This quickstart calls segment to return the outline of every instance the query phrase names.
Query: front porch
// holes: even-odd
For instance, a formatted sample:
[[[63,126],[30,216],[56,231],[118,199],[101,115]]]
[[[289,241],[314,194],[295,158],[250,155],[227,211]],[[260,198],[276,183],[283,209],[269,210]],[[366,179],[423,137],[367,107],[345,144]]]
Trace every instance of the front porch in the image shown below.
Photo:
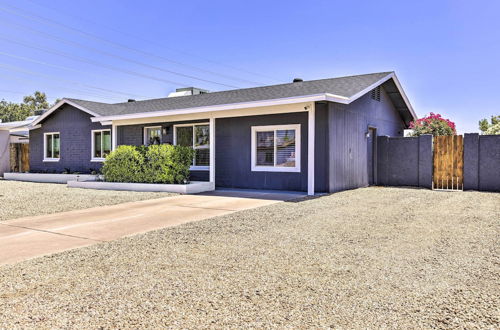
[[[192,146],[197,152],[191,167],[191,179],[198,181],[209,181],[214,187],[227,188],[306,191],[310,195],[314,195],[315,108],[314,103],[308,103],[263,108],[194,114],[151,117],[103,122],[103,124],[112,125],[112,148],[122,145],[146,145],[155,143]],[[270,127],[266,138],[275,144],[267,146],[255,145],[255,126],[265,133],[267,127]],[[283,132],[295,139],[287,146],[278,145]],[[265,138],[266,134],[260,134]]]

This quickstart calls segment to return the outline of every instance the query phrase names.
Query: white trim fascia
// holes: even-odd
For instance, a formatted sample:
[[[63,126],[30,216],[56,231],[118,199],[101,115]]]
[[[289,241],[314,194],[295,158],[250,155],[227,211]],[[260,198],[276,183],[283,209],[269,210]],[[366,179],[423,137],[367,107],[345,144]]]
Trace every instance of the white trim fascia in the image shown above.
[[[95,117],[99,116],[98,114],[86,108],[71,101],[66,99],[63,99],[57,103],[47,111],[41,115],[36,119],[32,122],[30,126],[35,126],[63,105],[68,104]]]
[[[212,115],[209,120],[209,182],[214,183],[215,186],[215,119]]]
[[[147,134],[147,129],[159,128],[160,130],[160,143],[161,145],[162,135],[162,127],[161,125],[157,125],[155,126],[147,126],[143,127],[143,144],[144,146],[148,146],[147,142],[146,144]]]
[[[43,135],[43,162],[57,162],[60,160],[61,154],[61,136],[60,132],[44,132]],[[59,158],[47,157],[46,153],[47,149],[47,135],[54,135],[57,134],[59,135],[59,142],[60,144],[59,149],[60,147],[59,154]],[[53,149],[52,152],[53,154]]]
[[[406,105],[414,119],[417,119],[417,116],[397,77],[395,73],[393,72],[383,78],[359,92],[349,98],[348,104],[356,100],[372,90],[390,79],[393,79],[397,88],[403,99]],[[328,101],[337,102],[339,101],[329,100]]]
[[[314,102],[308,112],[308,174],[307,178],[308,184],[308,195],[314,195],[315,191],[315,105]]]
[[[95,139],[95,133],[97,132],[101,132],[109,131],[111,136],[111,129],[98,129],[94,130],[91,130],[91,162],[104,162],[105,158],[99,157],[94,157]],[[103,141],[101,136],[101,152],[103,148]]]
[[[370,85],[366,88],[359,92],[353,95],[349,98],[349,103],[350,103],[356,100],[364,95],[393,77],[393,73],[388,74],[388,75],[374,83]]]
[[[402,87],[400,82],[395,73],[394,74],[393,72],[392,77],[395,83],[407,106],[409,110],[412,115],[414,120],[418,119],[418,118],[407,96]]]
[[[301,172],[301,124],[286,124],[284,125],[277,125],[255,126],[251,126],[251,172]],[[295,167],[264,166],[260,166],[256,165],[256,146],[257,148],[256,134],[257,132],[268,131],[273,131],[275,135],[277,130],[291,130],[291,129],[295,130]],[[276,162],[276,151],[275,149],[274,161]],[[276,143],[275,145],[274,145],[276,150]]]
[[[117,126],[113,124],[112,125],[111,129],[112,141],[112,151],[114,151],[117,147]]]
[[[42,127],[42,125],[40,124],[33,126],[28,126],[27,129],[30,130],[38,129]]]
[[[217,105],[210,106],[168,110],[149,112],[137,113],[122,115],[95,117],[90,119],[94,122],[99,122],[113,120],[120,120],[168,116],[187,114],[193,113],[214,112],[239,109],[264,107],[297,103],[303,103],[327,100],[327,94],[322,93],[313,95],[276,99],[248,102]],[[332,94],[328,94],[330,99],[334,102],[339,102],[344,103],[348,101],[348,98]]]

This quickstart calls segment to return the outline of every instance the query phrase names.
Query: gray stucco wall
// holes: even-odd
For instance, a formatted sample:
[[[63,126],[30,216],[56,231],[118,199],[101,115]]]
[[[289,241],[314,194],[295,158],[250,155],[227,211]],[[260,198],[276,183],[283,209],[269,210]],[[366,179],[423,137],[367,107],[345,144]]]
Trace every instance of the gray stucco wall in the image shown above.
[[[431,134],[418,137],[393,137],[381,136],[377,138],[378,146],[378,155],[377,160],[378,180],[377,184],[388,186],[414,186],[419,187],[432,188],[432,163],[433,157],[432,144],[433,142]]]
[[[223,118],[216,119],[216,185],[220,187],[259,189],[267,189],[307,191],[307,124],[308,113],[299,113]],[[274,125],[301,124],[301,173],[269,172],[251,172],[251,126],[257,126]],[[326,178],[328,174],[328,132],[327,128],[328,108],[327,103],[316,104],[316,138],[315,149],[316,153],[315,172],[315,187],[317,192],[328,191],[328,182]],[[173,125],[187,123],[208,122],[204,120],[163,123],[154,123],[137,125],[119,126],[117,130],[117,139],[118,145],[143,145],[144,126],[160,126],[166,129],[167,134],[162,134],[162,143],[173,143]],[[191,180],[208,180],[209,171],[191,171]]]
[[[329,103],[328,127],[329,141],[329,191],[333,192],[367,186],[368,182],[367,143],[366,133],[369,126],[375,127],[377,136],[402,136],[404,128],[404,123],[385,91],[382,87],[380,101],[372,100],[370,92],[349,105],[334,103]]]
[[[216,185],[221,187],[238,188],[265,189],[307,191],[307,139],[308,135],[307,122],[307,112],[302,113],[291,113],[274,115],[252,116],[245,117],[223,118],[216,120]],[[282,125],[287,124],[301,124],[301,172],[297,173],[283,172],[251,172],[251,126]]]
[[[42,128],[30,130],[30,171],[35,172],[63,172],[67,167],[72,171],[87,173],[94,169],[99,169],[103,164],[99,162],[91,162],[91,130],[96,129],[106,129],[112,127],[91,122],[90,115],[69,105],[65,105],[53,113],[42,122]],[[57,162],[43,162],[44,154],[44,132],[60,132],[60,160]]]
[[[464,190],[499,191],[500,191],[500,135],[490,135],[464,134]]]
[[[9,172],[10,168],[10,148],[9,150],[10,142],[10,135],[9,130],[0,130],[0,177],[1,175],[2,177],[5,172]]]

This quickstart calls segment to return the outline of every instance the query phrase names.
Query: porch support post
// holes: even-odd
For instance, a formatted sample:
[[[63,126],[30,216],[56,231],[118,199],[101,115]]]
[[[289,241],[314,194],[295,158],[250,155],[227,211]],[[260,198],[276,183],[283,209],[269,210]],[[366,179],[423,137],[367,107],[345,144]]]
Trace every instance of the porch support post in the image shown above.
[[[315,104],[314,102],[309,106],[308,113],[308,177],[308,195],[314,195],[314,184],[315,170],[314,172],[315,166]]]
[[[213,183],[214,189],[215,187],[215,119],[212,115],[209,119],[209,147],[210,152],[209,171],[209,182]]]
[[[112,138],[112,150],[115,150],[117,146],[117,126],[113,123],[112,122],[111,136],[112,134],[111,140]]]

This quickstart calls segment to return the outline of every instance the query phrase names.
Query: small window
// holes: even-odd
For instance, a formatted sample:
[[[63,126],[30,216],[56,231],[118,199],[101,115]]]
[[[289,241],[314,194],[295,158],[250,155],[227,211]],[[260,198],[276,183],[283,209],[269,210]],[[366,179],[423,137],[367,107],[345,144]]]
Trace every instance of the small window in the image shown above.
[[[92,161],[103,161],[111,152],[112,147],[111,144],[111,134],[110,130],[92,130]]]
[[[300,172],[300,125],[284,125],[280,126],[266,126],[252,127],[252,163],[251,165],[252,171],[271,171],[294,172]]]
[[[144,145],[148,145],[161,144],[162,142],[162,131],[161,126],[156,126],[154,127],[145,127],[144,130]]]
[[[60,133],[45,133],[44,136],[44,161],[59,161],[60,157]]]
[[[174,144],[177,145],[191,147],[195,150],[195,154],[191,168],[193,170],[209,170],[210,154],[209,131],[209,126],[206,122],[201,124],[196,124],[178,125],[174,126]]]

